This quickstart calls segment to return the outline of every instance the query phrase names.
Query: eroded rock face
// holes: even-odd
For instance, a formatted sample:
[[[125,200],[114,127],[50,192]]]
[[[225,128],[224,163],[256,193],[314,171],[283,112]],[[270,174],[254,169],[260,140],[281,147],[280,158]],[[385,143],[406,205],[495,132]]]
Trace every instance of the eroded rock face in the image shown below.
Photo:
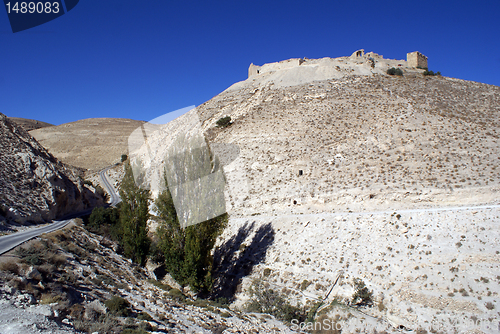
[[[79,176],[79,171],[64,165],[55,158],[30,135],[19,126],[11,121],[4,115],[0,113],[0,215],[21,224],[27,221],[39,222],[64,216],[69,213],[82,211],[96,204],[100,199],[93,193],[83,186],[83,181]]]

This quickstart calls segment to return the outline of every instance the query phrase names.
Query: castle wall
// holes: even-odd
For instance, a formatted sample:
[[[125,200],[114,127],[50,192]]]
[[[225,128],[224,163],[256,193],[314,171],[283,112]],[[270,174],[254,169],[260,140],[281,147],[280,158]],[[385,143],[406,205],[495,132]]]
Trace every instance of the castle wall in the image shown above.
[[[264,64],[261,69],[260,72],[261,73],[271,72],[294,67],[299,66],[301,63],[301,59],[297,58],[293,59],[291,59],[278,62],[274,63]]]
[[[414,52],[408,53],[407,54],[407,62],[409,67],[413,67],[428,68],[428,63],[427,59],[429,59],[424,55],[417,51]]]
[[[260,70],[261,66],[253,65],[255,64],[251,63],[248,70],[248,76],[249,78],[254,75],[256,75],[260,73]]]

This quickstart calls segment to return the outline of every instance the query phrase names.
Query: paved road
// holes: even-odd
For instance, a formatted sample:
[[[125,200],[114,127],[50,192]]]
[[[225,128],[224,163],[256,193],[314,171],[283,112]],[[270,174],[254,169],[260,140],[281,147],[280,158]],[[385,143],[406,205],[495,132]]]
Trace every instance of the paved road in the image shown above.
[[[115,206],[120,202],[121,202],[121,199],[115,188],[112,185],[109,179],[106,174],[106,172],[112,167],[109,167],[104,169],[99,172],[99,176],[102,182],[106,189],[105,189],[110,195],[110,205],[114,207]]]
[[[56,221],[53,223],[45,226],[34,228],[28,230],[7,235],[0,237],[0,255],[27,241],[44,233],[49,233],[65,227],[74,218],[89,214],[93,210],[88,210],[86,211],[66,216],[64,220]],[[98,173],[106,189],[110,195],[110,205],[114,206],[120,202],[121,200],[119,196],[107,177],[106,172],[109,168],[107,168]]]

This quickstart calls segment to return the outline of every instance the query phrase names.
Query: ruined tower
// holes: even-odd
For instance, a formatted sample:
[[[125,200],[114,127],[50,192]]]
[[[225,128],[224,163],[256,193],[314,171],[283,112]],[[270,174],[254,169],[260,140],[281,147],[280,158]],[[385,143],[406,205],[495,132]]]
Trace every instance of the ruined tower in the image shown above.
[[[424,55],[417,51],[413,51],[415,52],[407,53],[407,63],[409,67],[422,68],[428,68],[428,61],[427,63],[428,58]]]

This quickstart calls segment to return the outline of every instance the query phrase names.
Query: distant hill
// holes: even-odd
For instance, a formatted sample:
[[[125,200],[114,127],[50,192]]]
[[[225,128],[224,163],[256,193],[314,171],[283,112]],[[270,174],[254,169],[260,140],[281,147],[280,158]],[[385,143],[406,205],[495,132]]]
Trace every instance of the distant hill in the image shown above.
[[[14,122],[20,126],[26,131],[29,131],[42,128],[54,126],[53,124],[48,123],[36,120],[22,118],[14,117],[8,117],[8,119]]]
[[[127,142],[129,134],[138,127],[145,122],[128,119],[108,118],[92,118],[50,127],[41,128],[30,132],[36,139],[56,157],[66,164],[90,170],[100,169],[115,163],[119,162],[122,154],[127,154],[128,146]]]

